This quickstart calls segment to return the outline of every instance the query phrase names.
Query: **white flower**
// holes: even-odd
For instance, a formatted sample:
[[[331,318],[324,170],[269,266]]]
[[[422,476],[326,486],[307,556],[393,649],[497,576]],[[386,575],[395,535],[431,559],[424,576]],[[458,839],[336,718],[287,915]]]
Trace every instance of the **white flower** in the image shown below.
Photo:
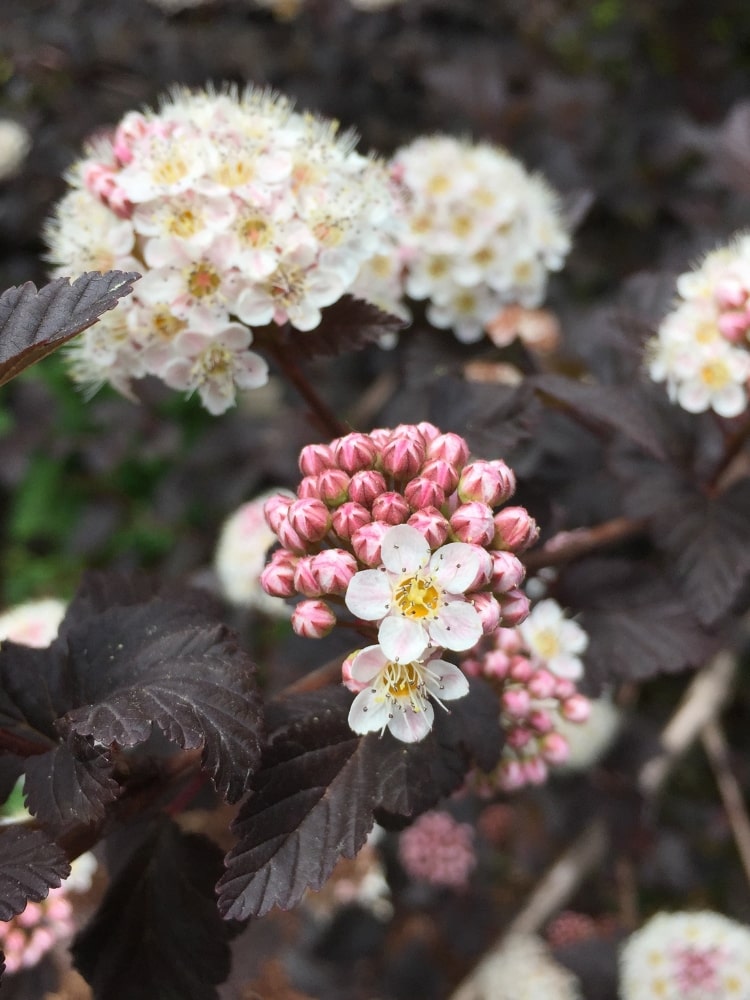
[[[620,955],[621,993],[623,1000],[699,1000],[750,1000],[750,930],[722,915],[708,911],[658,913],[625,942]]]
[[[393,736],[404,742],[416,742],[424,738],[432,728],[434,712],[428,696],[440,703],[465,696],[469,690],[468,680],[457,667],[436,657],[436,650],[426,649],[423,656],[410,662],[393,662],[379,645],[372,645],[360,651],[351,664],[351,675],[354,680],[368,685],[355,698],[349,713],[349,725],[355,733],[362,734],[389,729]]]
[[[495,1000],[581,1000],[582,995],[576,977],[553,959],[544,943],[536,936],[515,934],[506,939],[500,950],[491,952],[490,957],[479,965],[474,976],[474,996]]]
[[[39,648],[47,647],[56,638],[59,626],[65,614],[66,606],[63,601],[51,598],[23,603],[0,614],[0,640],[9,640],[19,644]]]
[[[546,599],[536,604],[524,622],[518,626],[521,635],[528,649],[533,656],[543,661],[547,669],[555,675],[573,680],[579,679],[583,673],[583,663],[579,655],[584,652],[588,644],[588,637],[584,630],[575,622],[566,618],[563,610],[554,599]]]
[[[378,641],[387,657],[395,662],[408,663],[420,657],[429,645],[458,651],[470,649],[483,634],[481,617],[464,595],[480,576],[490,573],[491,556],[479,546],[463,543],[448,543],[432,553],[423,535],[410,525],[396,525],[384,534],[381,547],[383,567],[357,573],[350,582],[345,597],[347,608],[360,619],[379,622]]]
[[[268,527],[262,510],[268,497],[286,493],[282,490],[272,490],[242,505],[225,521],[222,527],[214,559],[214,566],[224,595],[233,603],[241,606],[254,607],[273,615],[288,618],[292,610],[282,598],[273,597],[265,593],[260,584],[260,575],[264,567],[268,550],[277,540],[275,533]]]
[[[722,341],[701,350],[696,347],[692,353],[691,364],[683,367],[683,379],[674,392],[676,400],[687,412],[698,413],[712,409],[722,417],[736,417],[746,409],[747,399],[746,385],[750,375],[750,354]]]

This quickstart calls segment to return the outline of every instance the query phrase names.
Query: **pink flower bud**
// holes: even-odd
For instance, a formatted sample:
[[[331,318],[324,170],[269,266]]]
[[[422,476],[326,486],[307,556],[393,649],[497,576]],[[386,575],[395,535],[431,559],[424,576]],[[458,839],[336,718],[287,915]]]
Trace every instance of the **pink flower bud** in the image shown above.
[[[418,510],[409,517],[407,523],[421,532],[427,541],[431,549],[435,550],[445,544],[449,536],[450,525],[448,521],[436,508],[427,508]]]
[[[504,627],[497,630],[494,639],[497,648],[509,655],[516,655],[524,648],[524,644],[519,632],[515,627]]]
[[[486,676],[501,679],[503,679],[508,676],[511,666],[511,659],[507,654],[500,650],[492,650],[484,656],[483,665],[483,672]]]
[[[365,507],[358,503],[350,501],[343,504],[334,511],[332,518],[332,528],[342,540],[347,541],[356,530],[372,520],[370,513]]]
[[[392,526],[404,523],[410,513],[409,505],[400,493],[392,492],[385,492],[376,498],[372,505],[372,516],[374,520],[383,522]]]
[[[113,152],[120,164],[126,165],[133,160],[133,146],[136,141],[146,135],[148,130],[148,122],[140,112],[130,112],[125,115],[116,129],[113,140]]]
[[[307,553],[308,547],[308,543],[300,537],[298,533],[294,530],[287,519],[278,526],[277,535],[283,547],[296,555],[303,555]]]
[[[569,697],[562,703],[561,710],[562,716],[569,721],[574,722],[583,722],[588,719],[590,712],[590,702],[586,697],[580,694],[574,694]]]
[[[544,736],[540,742],[540,750],[544,760],[551,764],[556,765],[562,764],[568,759],[569,753],[569,746],[567,741],[563,735],[557,732],[550,732]]]
[[[390,440],[392,436],[392,430],[385,428],[377,428],[370,431],[369,435],[376,447],[378,451],[381,451]]]
[[[516,718],[524,718],[527,714],[530,708],[530,698],[528,692],[523,688],[512,688],[503,692],[501,699],[502,708],[510,716]]]
[[[458,485],[459,479],[459,475],[455,467],[451,464],[441,459],[434,459],[425,463],[420,472],[420,477],[429,479],[438,484],[446,495],[455,491]],[[442,504],[434,504],[434,506],[442,506]]]
[[[748,318],[744,311],[728,311],[720,315],[718,319],[718,327],[723,337],[727,340],[733,343],[738,343],[744,341],[748,328]]]
[[[344,595],[352,578],[359,569],[357,562],[352,554],[340,548],[334,548],[325,550],[313,557],[312,562],[312,569],[320,585],[322,593]]]
[[[331,518],[328,508],[321,500],[309,498],[295,500],[289,508],[287,517],[290,525],[304,541],[312,543],[318,542],[325,537],[331,525]]]
[[[495,532],[492,544],[495,549],[512,551],[517,553],[525,550],[537,540],[539,531],[535,521],[523,507],[514,506],[502,509],[494,516]]]
[[[741,282],[733,278],[726,278],[719,282],[714,291],[714,299],[717,305],[722,309],[739,309],[744,306],[748,298],[748,291]]]
[[[427,450],[427,458],[432,459],[441,459],[452,465],[460,472],[468,460],[469,450],[467,442],[460,436],[454,433],[442,434],[430,441]]]
[[[478,501],[493,507],[505,502],[515,493],[515,476],[511,469],[503,462],[498,460],[493,462],[481,461],[475,461],[465,466],[462,472],[458,486],[458,493],[462,501]]]
[[[301,499],[310,498],[320,499],[319,492],[318,475],[308,475],[301,480],[297,488],[297,497]]]
[[[426,443],[429,443],[441,434],[440,430],[433,424],[426,421],[422,421],[416,425],[416,429],[421,433]]]
[[[351,692],[358,693],[367,687],[368,682],[359,681],[352,677],[351,673],[351,669],[353,662],[359,654],[360,650],[355,650],[346,657],[342,664],[342,682]]]
[[[543,709],[534,709],[528,713],[526,721],[530,728],[541,734],[550,732],[553,727],[552,720],[549,713]]]
[[[563,701],[568,698],[577,693],[575,684],[572,680],[565,678],[556,678],[554,697],[561,701]]]
[[[532,734],[526,729],[521,726],[511,726],[506,733],[506,744],[515,750],[520,750],[527,746],[532,738]]]
[[[491,508],[485,504],[474,501],[460,505],[450,518],[451,530],[458,541],[484,546],[489,545],[495,534],[495,525]]]
[[[461,669],[468,677],[480,677],[483,673],[483,664],[482,660],[472,657],[467,656],[461,660]]]
[[[492,573],[492,560],[489,552],[484,548],[480,546],[473,546],[478,559],[478,569],[475,577],[471,584],[466,588],[468,592],[478,591],[483,590],[488,587]]]
[[[295,633],[301,637],[318,639],[327,636],[336,624],[336,617],[332,610],[324,601],[316,600],[307,600],[301,602],[296,606],[291,619],[292,626]]]
[[[347,500],[350,477],[341,469],[327,469],[318,475],[317,480],[318,496],[330,507],[338,506]]]
[[[534,674],[534,668],[530,661],[527,657],[517,655],[512,657],[511,666],[509,671],[509,675],[511,679],[520,683],[526,684]]]
[[[499,625],[501,614],[500,606],[496,599],[489,593],[480,593],[472,596],[472,603],[475,609],[479,614],[482,624],[483,631],[485,635],[491,634]]]
[[[351,475],[362,470],[370,469],[374,463],[379,451],[369,435],[358,433],[351,433],[337,440],[335,447],[335,454],[338,466]]]
[[[398,480],[402,481],[411,479],[417,475],[425,456],[425,447],[424,440],[419,432],[415,431],[411,434],[402,434],[392,437],[382,450],[380,458],[384,472]]]
[[[288,510],[295,498],[281,494],[275,494],[266,501],[263,509],[265,519],[268,525],[274,533],[278,534],[280,524],[287,519]]]
[[[260,582],[264,591],[272,596],[284,598],[293,596],[296,592],[294,581],[294,573],[298,558],[282,548],[271,555],[271,560],[261,573]]]
[[[528,682],[528,690],[534,699],[538,699],[545,700],[553,697],[556,685],[556,678],[548,671],[540,668]]]
[[[352,477],[348,489],[348,493],[350,500],[360,504],[364,507],[370,508],[375,498],[387,491],[387,484],[381,473],[374,470],[356,472]]]
[[[445,492],[438,483],[432,480],[419,476],[409,481],[404,489],[404,495],[409,506],[414,511],[427,508],[440,508],[445,502]]]
[[[509,552],[501,551],[495,551],[491,553],[492,563],[492,574],[490,582],[490,586],[493,592],[501,594],[520,586],[525,577],[525,567],[516,556]]]
[[[304,447],[300,453],[298,462],[300,470],[303,476],[316,476],[326,469],[337,467],[333,449],[327,444],[311,444]]]
[[[374,521],[359,528],[351,537],[351,544],[356,558],[365,565],[372,568],[380,565],[382,561],[381,548],[383,536],[391,527],[388,523],[380,521]]]
[[[296,592],[310,598],[319,597],[325,592],[315,574],[311,556],[307,556],[299,559],[295,568],[294,575],[294,585]]]
[[[514,627],[522,623],[528,616],[530,608],[529,601],[526,595],[518,588],[511,588],[503,594],[497,596],[501,607],[502,615],[502,624],[506,627]]]
[[[548,770],[546,765],[540,757],[533,757],[522,762],[522,768],[526,784],[538,785],[542,784],[547,780],[548,774]]]
[[[524,770],[520,761],[512,759],[504,759],[499,766],[498,775],[498,783],[501,789],[507,791],[514,791],[524,786],[525,780]]]

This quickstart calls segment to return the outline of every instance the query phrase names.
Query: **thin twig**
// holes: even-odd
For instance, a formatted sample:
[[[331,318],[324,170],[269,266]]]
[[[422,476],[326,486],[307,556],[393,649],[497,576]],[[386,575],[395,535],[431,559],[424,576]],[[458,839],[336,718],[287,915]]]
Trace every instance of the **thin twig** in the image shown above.
[[[619,517],[590,528],[580,528],[559,533],[542,546],[524,555],[522,559],[528,570],[532,572],[544,567],[562,564],[603,548],[631,538],[643,533],[647,525],[647,520]]]
[[[265,350],[270,353],[284,376],[288,380],[307,403],[316,419],[321,431],[334,437],[342,436],[348,433],[349,428],[341,422],[328,405],[318,394],[302,370],[292,358],[290,352],[271,343],[265,343]]]
[[[750,823],[741,790],[731,767],[729,750],[723,730],[718,721],[714,718],[705,725],[701,732],[701,739],[714,774],[719,792],[729,821],[746,878],[750,884]]]
[[[452,995],[451,1000],[485,1000],[493,994],[484,979],[507,935],[517,933],[534,934],[563,906],[589,874],[598,868],[606,858],[609,842],[608,830],[602,819],[596,818],[590,822],[541,879],[517,917]],[[678,760],[718,715],[729,698],[737,668],[735,656],[722,650],[694,677],[681,702],[662,732],[660,753],[645,764],[638,776],[638,785],[645,797],[652,801],[657,797]]]

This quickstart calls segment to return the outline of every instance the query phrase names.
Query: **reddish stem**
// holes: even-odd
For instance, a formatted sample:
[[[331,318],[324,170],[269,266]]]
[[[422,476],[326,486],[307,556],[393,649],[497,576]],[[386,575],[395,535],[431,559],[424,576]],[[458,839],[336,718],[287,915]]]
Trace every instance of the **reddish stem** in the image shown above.
[[[270,341],[264,344],[265,350],[270,354],[284,375],[306,402],[317,419],[320,429],[333,437],[345,436],[349,430],[317,393],[302,370],[292,358],[289,349]]]
[[[603,547],[615,544],[643,533],[647,526],[647,520],[619,517],[590,528],[581,528],[558,533],[543,546],[523,556],[522,560],[529,571],[533,572],[544,567],[562,564],[590,553]]]

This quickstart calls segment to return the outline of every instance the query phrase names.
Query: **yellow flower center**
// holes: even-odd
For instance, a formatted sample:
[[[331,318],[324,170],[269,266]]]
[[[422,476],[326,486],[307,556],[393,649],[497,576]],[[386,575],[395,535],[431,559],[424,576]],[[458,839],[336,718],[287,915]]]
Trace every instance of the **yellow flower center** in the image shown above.
[[[193,368],[193,375],[201,384],[210,378],[231,375],[233,370],[231,353],[224,346],[216,344],[211,346],[203,352]]]
[[[723,360],[715,360],[704,364],[701,368],[701,378],[704,383],[711,388],[720,388],[731,381],[728,366]]]
[[[560,651],[559,641],[555,633],[548,628],[537,633],[534,639],[534,644],[536,651],[541,658],[546,659],[550,659],[557,655]]]
[[[416,574],[401,581],[395,590],[394,599],[399,610],[404,616],[415,619],[422,619],[429,616],[434,616],[441,603],[441,593],[431,580]]]
[[[168,226],[168,230],[174,235],[180,237],[185,237],[194,235],[201,227],[201,222],[193,210],[186,208],[179,212],[175,213],[169,221]]]
[[[212,295],[218,288],[221,282],[220,276],[214,267],[202,261],[190,272],[187,284],[191,295],[197,298],[203,298]]]
[[[170,186],[180,181],[187,175],[188,171],[187,165],[185,160],[178,157],[173,158],[168,158],[156,163],[151,172],[154,182],[163,186]]]
[[[424,688],[420,672],[415,663],[399,664],[388,661],[383,672],[383,679],[387,697],[397,699],[407,698],[411,700],[411,706],[415,712],[421,709],[419,699],[412,698],[416,694],[422,697]]]

